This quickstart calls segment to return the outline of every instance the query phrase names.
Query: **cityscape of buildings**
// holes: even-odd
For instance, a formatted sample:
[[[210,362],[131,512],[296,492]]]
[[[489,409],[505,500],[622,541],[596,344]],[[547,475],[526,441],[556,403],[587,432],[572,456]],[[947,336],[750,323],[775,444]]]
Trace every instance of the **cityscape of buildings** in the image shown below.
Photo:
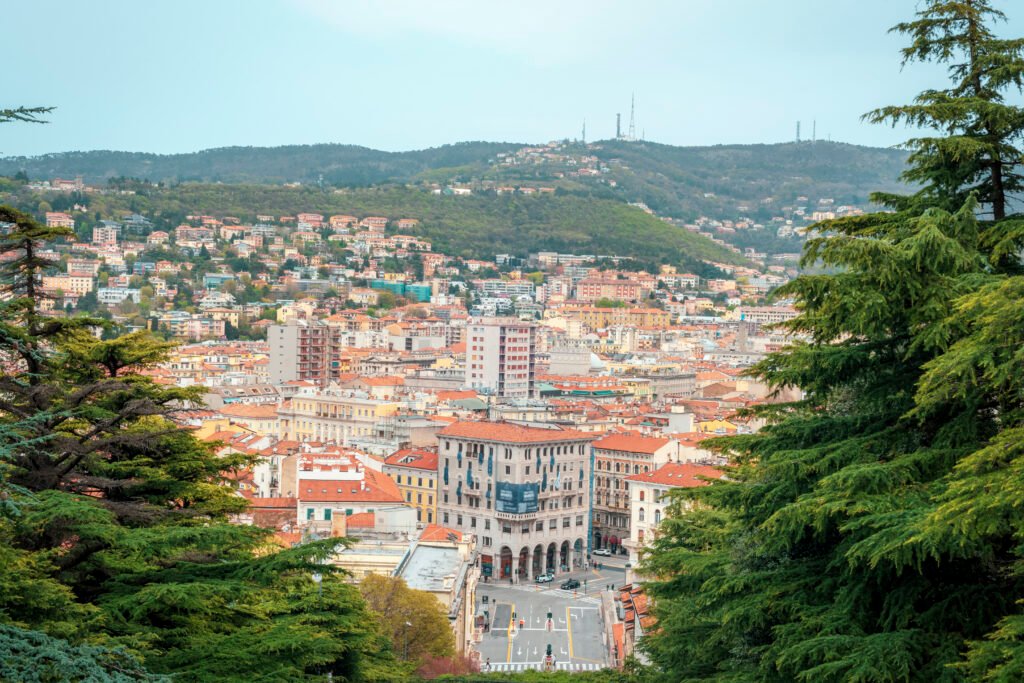
[[[147,329],[177,344],[152,378],[166,385],[204,388],[204,404],[180,412],[180,424],[223,453],[244,453],[255,464],[231,475],[238,494],[252,503],[236,522],[273,528],[283,546],[336,535],[354,540],[333,558],[357,581],[371,571],[405,578],[412,587],[433,592],[449,614],[459,652],[472,656],[488,624],[478,608],[477,587],[493,582],[525,585],[579,575],[606,561],[624,571],[617,603],[634,605],[609,622],[607,661],[621,664],[644,615],[635,607],[644,580],[635,570],[673,499],[671,490],[699,486],[724,475],[725,458],[705,446],[711,437],[754,432],[761,425],[744,410],[763,402],[788,399],[745,374],[748,367],[791,340],[783,324],[798,313],[785,302],[769,302],[767,294],[796,275],[794,269],[765,260],[747,267],[714,263],[721,277],[705,278],[666,265],[653,272],[631,269],[623,256],[538,252],[524,259],[501,253],[488,262],[435,252],[429,241],[403,233],[418,223],[413,217],[301,214],[254,217],[193,215],[169,230],[136,213],[97,222],[88,239],[57,245],[47,255],[61,267],[40,282],[52,315],[78,310],[101,313],[128,330]],[[86,192],[83,182],[54,179],[42,189],[53,192]],[[75,228],[75,211],[42,215],[48,226]],[[534,163],[529,150],[502,163]]]

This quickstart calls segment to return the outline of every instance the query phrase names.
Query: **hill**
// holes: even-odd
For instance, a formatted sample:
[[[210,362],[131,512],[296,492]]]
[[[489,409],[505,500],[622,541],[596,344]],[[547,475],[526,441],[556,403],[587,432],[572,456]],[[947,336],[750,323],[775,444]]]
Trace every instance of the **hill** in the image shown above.
[[[139,212],[154,219],[157,227],[171,229],[191,214],[233,216],[252,222],[257,214],[290,215],[305,211],[325,214],[381,215],[393,218],[417,218],[420,222],[416,228],[404,231],[430,239],[437,251],[470,258],[491,259],[499,252],[522,256],[542,250],[585,254],[631,256],[647,264],[670,263],[700,273],[709,273],[703,261],[745,263],[737,254],[700,235],[682,229],[618,201],[566,194],[535,196],[481,194],[469,196],[436,195],[419,188],[402,187],[361,188],[325,191],[309,186],[300,187],[185,183],[163,187],[137,185],[134,195],[87,194],[88,211],[78,214],[84,227],[97,216],[117,217],[127,212]],[[15,203],[27,210],[35,209],[44,196],[34,193],[17,193]],[[49,192],[44,198],[60,209],[79,197]]]
[[[863,205],[874,190],[899,191],[906,152],[829,142],[679,147],[649,142],[602,141],[588,146],[567,143],[555,154],[528,165],[511,166],[497,163],[496,156],[523,148],[517,143],[467,142],[418,151],[386,152],[350,145],[325,145],[217,148],[189,154],[163,155],[108,151],[68,152],[41,156],[0,158],[0,176],[25,171],[31,178],[73,177],[81,174],[88,183],[101,183],[112,177],[130,177],[165,182],[283,183],[324,181],[338,187],[356,187],[392,183],[494,180],[500,182],[558,181],[569,189],[582,190],[613,199],[645,203],[660,214],[690,219],[700,215],[727,217],[745,204],[752,218],[768,218],[777,206],[805,197],[829,197],[840,203]],[[609,167],[603,182],[565,181],[565,174],[576,162],[559,162],[581,155],[594,155]]]
[[[100,183],[115,177],[146,179],[156,182],[190,182],[261,183],[316,182],[322,173],[325,182],[339,186],[366,186],[388,182],[402,182],[424,171],[483,164],[496,153],[519,146],[511,143],[465,142],[429,149],[404,152],[386,152],[353,145],[324,144],[271,147],[225,147],[190,153],[165,155],[114,151],[62,152],[34,157],[0,157],[0,175],[11,175],[23,170],[33,178],[72,177],[82,175],[87,183]]]

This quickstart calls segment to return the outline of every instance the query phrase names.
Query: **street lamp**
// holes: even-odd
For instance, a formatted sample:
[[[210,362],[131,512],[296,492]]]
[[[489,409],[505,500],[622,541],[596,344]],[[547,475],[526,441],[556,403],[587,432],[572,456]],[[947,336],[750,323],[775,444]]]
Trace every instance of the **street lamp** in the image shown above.
[[[318,597],[322,597],[322,575],[318,572],[314,572],[311,577],[311,578],[318,588]]]
[[[411,622],[407,621],[405,623],[405,629],[403,629],[404,641],[404,658],[407,662],[408,658],[408,629],[412,626]]]

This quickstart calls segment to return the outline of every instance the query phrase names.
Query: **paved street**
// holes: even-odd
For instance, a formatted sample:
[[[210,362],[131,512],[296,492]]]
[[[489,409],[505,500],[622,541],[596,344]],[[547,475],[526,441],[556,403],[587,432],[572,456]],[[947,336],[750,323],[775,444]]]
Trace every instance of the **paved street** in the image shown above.
[[[478,609],[488,611],[493,626],[476,647],[482,666],[490,659],[492,671],[514,671],[541,668],[549,644],[558,669],[575,671],[601,669],[605,664],[605,646],[603,642],[597,586],[589,586],[592,596],[557,589],[557,584],[567,575],[561,575],[553,586],[484,584],[478,587]],[[549,624],[547,616],[550,611],[552,618]],[[483,596],[487,596],[488,602],[483,604]]]

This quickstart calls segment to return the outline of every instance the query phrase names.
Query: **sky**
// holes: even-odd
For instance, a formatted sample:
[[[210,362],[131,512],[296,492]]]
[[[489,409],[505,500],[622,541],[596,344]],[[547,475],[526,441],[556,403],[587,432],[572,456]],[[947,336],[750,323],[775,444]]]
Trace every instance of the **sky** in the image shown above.
[[[636,132],[649,140],[678,145],[781,142],[794,139],[798,120],[807,139],[816,125],[817,138],[877,146],[894,145],[909,136],[907,130],[863,123],[859,115],[878,106],[907,102],[921,89],[944,86],[944,70],[930,65],[900,66],[901,36],[887,33],[890,26],[913,17],[917,0],[149,0],[35,0],[4,5],[6,67],[0,79],[0,107],[56,105],[47,125],[6,124],[0,127],[0,156],[100,149],[173,153],[228,146],[345,143],[392,151],[424,148],[468,140],[535,142],[579,137],[585,120],[588,141],[614,136],[616,112],[627,128],[634,95]],[[1006,36],[1024,36],[1024,6],[1014,7],[1015,0],[993,0],[1011,19],[996,30]]]

